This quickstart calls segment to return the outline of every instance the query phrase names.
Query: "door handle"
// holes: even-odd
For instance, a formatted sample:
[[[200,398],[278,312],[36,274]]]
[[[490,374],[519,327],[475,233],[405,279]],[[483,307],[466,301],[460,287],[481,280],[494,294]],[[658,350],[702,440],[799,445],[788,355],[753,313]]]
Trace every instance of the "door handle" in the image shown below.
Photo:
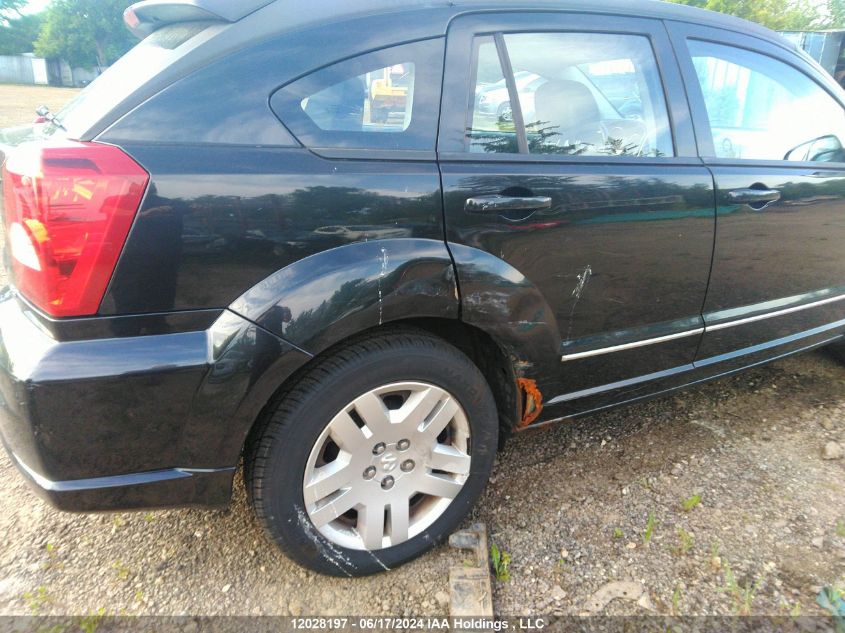
[[[746,188],[729,191],[727,195],[729,202],[736,204],[745,204],[755,209],[760,210],[780,200],[782,196],[781,191],[762,188]]]
[[[494,213],[498,214],[516,211],[535,211],[543,209],[550,209],[552,205],[552,199],[549,197],[537,196],[539,197],[513,197],[507,196],[495,195],[493,196],[474,197],[467,200],[465,206],[465,211],[469,213]]]

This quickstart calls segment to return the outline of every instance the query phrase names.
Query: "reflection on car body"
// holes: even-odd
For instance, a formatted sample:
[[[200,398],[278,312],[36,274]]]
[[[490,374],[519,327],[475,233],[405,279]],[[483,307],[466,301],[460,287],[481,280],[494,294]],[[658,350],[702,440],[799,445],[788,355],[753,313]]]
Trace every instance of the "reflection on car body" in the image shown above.
[[[348,240],[353,241],[380,239],[389,239],[407,237],[411,236],[411,230],[406,228],[401,227],[389,228],[377,226],[368,227],[368,226],[357,225],[353,227],[347,226],[332,226],[322,227],[315,229],[314,233],[320,235],[329,235],[342,237]]]

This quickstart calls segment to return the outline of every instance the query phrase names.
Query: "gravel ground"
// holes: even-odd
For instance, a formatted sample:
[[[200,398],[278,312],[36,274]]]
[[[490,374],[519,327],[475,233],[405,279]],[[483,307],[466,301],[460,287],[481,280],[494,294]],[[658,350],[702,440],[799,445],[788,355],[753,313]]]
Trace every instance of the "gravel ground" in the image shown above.
[[[845,584],[845,461],[822,459],[823,446],[830,441],[845,442],[845,368],[822,352],[791,359],[672,397],[514,438],[500,456],[492,482],[472,519],[487,522],[494,542],[511,555],[510,580],[495,584],[495,603],[499,614],[583,614],[592,595],[607,582],[625,580],[641,584],[651,608],[662,614],[820,614],[814,599],[823,585]],[[461,563],[461,555],[444,547],[401,569],[359,581],[324,578],[296,567],[268,545],[250,512],[239,480],[230,510],[217,512],[187,511],[101,515],[74,515],[55,512],[30,492],[5,455],[0,460],[0,534],[4,534],[0,556],[0,614],[52,613],[82,615],[104,610],[112,614],[444,614],[449,566]],[[642,605],[616,600],[602,612],[612,614],[646,613]],[[702,502],[685,512],[681,504],[698,494]],[[651,540],[646,543],[649,516],[654,516]]]
[[[510,580],[495,582],[495,605],[499,614],[645,614],[706,615],[748,613],[759,615],[821,614],[814,600],[823,586],[845,586],[845,459],[823,459],[826,444],[845,445],[845,368],[822,351],[780,362],[670,397],[515,437],[500,455],[490,486],[470,521],[486,521],[493,541],[511,556]],[[87,614],[248,615],[252,614],[445,615],[449,567],[461,563],[461,554],[444,547],[397,571],[360,580],[324,578],[296,567],[267,544],[248,507],[239,477],[230,510],[213,512],[185,510],[127,514],[77,515],[58,513],[34,496],[4,454],[0,460],[0,614]],[[620,586],[635,598],[600,604]],[[0,87],[0,122],[6,105],[5,87]],[[597,593],[607,583],[628,582]]]
[[[0,84],[0,128],[29,124],[36,118],[35,109],[41,105],[47,105],[53,112],[57,112],[68,101],[78,94],[79,90],[67,88]]]

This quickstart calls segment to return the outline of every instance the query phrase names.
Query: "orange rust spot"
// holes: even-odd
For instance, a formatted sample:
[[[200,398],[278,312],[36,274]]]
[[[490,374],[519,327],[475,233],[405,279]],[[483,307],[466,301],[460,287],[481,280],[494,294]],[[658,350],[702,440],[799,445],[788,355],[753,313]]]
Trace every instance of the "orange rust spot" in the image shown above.
[[[543,410],[543,398],[542,394],[538,388],[535,380],[523,378],[518,379],[519,388],[524,397],[523,410],[523,416],[518,426],[519,429],[523,429],[529,426],[538,419]]]

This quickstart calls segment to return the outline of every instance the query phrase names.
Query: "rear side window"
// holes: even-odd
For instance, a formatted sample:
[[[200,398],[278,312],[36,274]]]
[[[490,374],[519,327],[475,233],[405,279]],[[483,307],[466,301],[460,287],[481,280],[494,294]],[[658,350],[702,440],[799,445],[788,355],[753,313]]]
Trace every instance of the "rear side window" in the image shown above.
[[[512,73],[512,82],[521,111],[529,153],[538,155],[624,157],[674,157],[674,148],[664,92],[653,49],[647,37],[635,35],[584,33],[520,33],[504,35],[503,40]],[[514,153],[517,148],[514,114],[508,82],[497,68],[495,42],[485,38],[477,44],[475,103],[468,143],[471,152]]]
[[[845,162],[845,110],[826,90],[796,68],[769,56],[729,46],[691,39],[689,47],[707,111],[716,157],[728,159],[828,162]]]
[[[479,153],[518,153],[517,134],[514,124],[508,86],[502,70],[495,42],[492,37],[476,38],[475,44],[477,64],[474,103],[472,118],[467,137],[470,152]],[[517,89],[521,79],[517,76]]]
[[[407,130],[412,122],[415,67],[413,62],[405,62],[378,69],[333,85],[303,99],[300,104],[301,109],[321,130],[329,132],[374,132],[401,133]]]
[[[314,148],[332,148],[434,151],[440,100],[441,75],[444,40],[436,39],[388,48],[339,63],[317,71],[282,88],[272,96],[271,105],[275,113],[304,145]]]
[[[206,37],[210,37],[219,30],[220,26],[205,22],[170,24],[156,31],[143,40],[107,70],[64,107],[57,115],[70,138],[78,138],[98,122],[139,87],[146,83],[189,52]]]

